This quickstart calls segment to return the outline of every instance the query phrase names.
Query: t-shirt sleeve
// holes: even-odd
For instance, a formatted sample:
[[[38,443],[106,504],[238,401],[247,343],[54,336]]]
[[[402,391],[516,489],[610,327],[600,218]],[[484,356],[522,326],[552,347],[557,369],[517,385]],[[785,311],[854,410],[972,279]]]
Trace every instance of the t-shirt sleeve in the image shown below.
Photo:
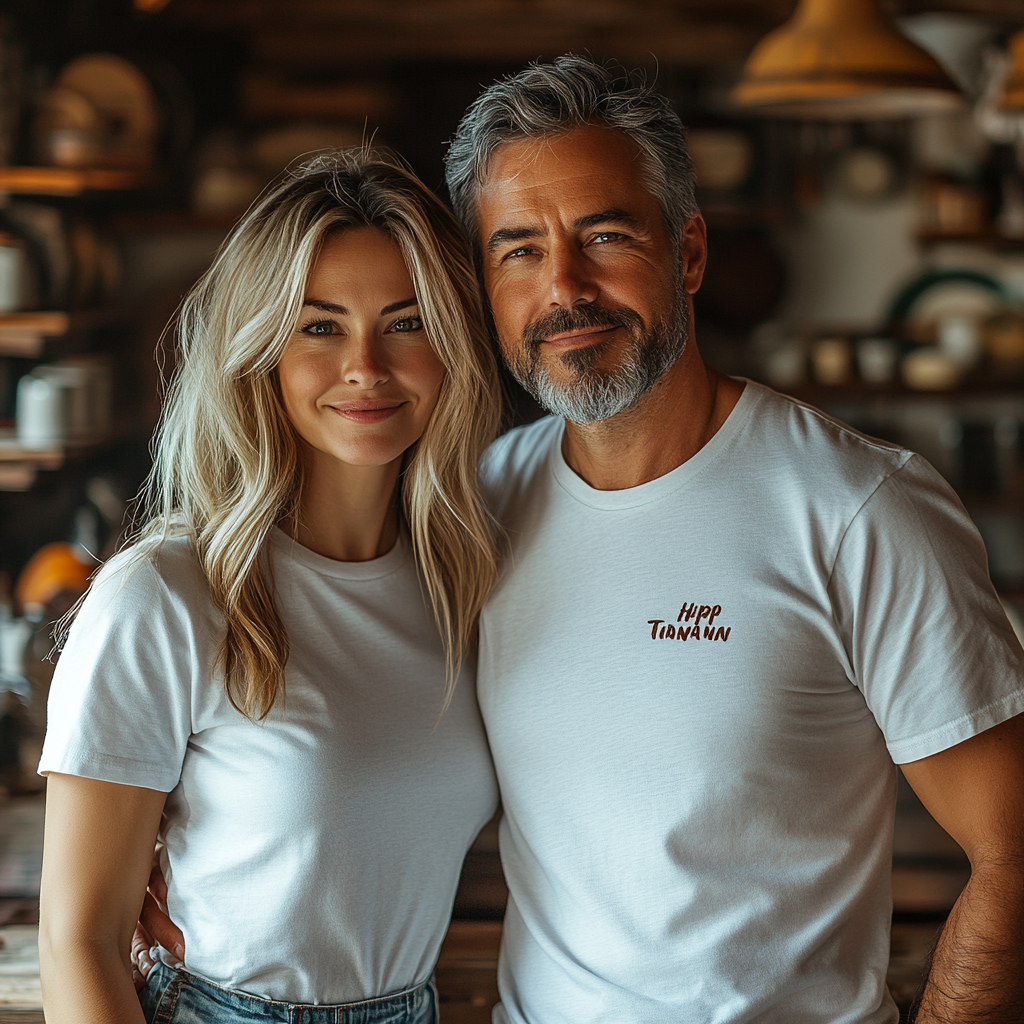
[[[73,624],[55,670],[47,704],[47,729],[38,772],[55,772],[169,792],[178,784],[191,728],[191,694],[197,666],[196,638],[186,602],[168,586],[151,557],[129,563],[120,556],[100,572]]]
[[[981,537],[948,484],[926,461],[915,455],[876,489],[851,522],[840,545],[830,583],[833,607],[857,684],[884,735],[893,761],[904,764],[944,750],[1024,711],[1024,654],[989,580],[986,552]]]

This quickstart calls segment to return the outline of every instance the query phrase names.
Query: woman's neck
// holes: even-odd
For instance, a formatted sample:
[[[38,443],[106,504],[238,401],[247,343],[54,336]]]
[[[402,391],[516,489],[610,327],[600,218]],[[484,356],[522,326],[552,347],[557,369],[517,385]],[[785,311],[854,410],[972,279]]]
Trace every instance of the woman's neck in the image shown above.
[[[304,451],[305,477],[296,520],[279,524],[297,542],[321,555],[340,561],[366,561],[379,557],[392,549],[398,538],[398,503],[397,488],[401,465],[401,459],[384,466],[350,466],[320,452],[308,448]]]

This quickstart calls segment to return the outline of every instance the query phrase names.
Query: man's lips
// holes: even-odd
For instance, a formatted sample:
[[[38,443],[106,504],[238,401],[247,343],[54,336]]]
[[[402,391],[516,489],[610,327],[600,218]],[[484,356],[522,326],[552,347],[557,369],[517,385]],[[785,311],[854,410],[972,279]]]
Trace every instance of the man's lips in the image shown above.
[[[370,424],[381,422],[395,414],[406,402],[398,400],[360,400],[333,404],[328,406],[339,415],[355,423]]]
[[[600,337],[608,334],[618,329],[621,325],[613,324],[581,328],[552,335],[543,339],[542,344],[546,344],[561,348],[568,348],[581,347],[591,343]]]

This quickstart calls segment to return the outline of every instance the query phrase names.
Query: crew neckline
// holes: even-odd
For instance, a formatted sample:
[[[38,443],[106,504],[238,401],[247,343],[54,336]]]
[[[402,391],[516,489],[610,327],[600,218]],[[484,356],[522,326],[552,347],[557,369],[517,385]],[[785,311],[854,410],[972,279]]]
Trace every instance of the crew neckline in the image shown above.
[[[270,541],[279,552],[302,565],[322,575],[353,581],[380,579],[395,572],[407,563],[411,555],[410,549],[404,531],[400,529],[397,541],[390,551],[374,559],[356,562],[339,561],[320,554],[302,545],[279,527],[274,526],[269,535]]]
[[[767,389],[745,378],[735,378],[744,383],[744,390],[722,426],[706,444],[685,462],[659,477],[634,487],[616,490],[602,490],[594,488],[581,478],[565,461],[562,448],[565,428],[564,420],[558,425],[550,453],[550,463],[553,474],[560,487],[577,500],[592,507],[602,509],[626,509],[641,506],[660,499],[678,490],[720,458],[724,451],[734,440],[764,396]]]

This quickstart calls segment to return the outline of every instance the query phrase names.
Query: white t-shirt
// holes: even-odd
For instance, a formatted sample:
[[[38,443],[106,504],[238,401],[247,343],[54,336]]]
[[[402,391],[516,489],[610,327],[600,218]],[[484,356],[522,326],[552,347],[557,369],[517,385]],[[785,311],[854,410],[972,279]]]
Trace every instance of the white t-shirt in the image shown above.
[[[268,549],[279,609],[290,639],[285,695],[263,723],[253,724],[229,704],[214,662],[224,629],[189,544],[176,539],[164,543],[157,558],[126,574],[122,555],[104,567],[72,629],[49,691],[48,726],[40,769],[169,792],[163,825],[170,915],[185,934],[187,968],[221,986],[272,999],[304,1003],[343,1003],[400,991],[429,979],[448,923],[464,853],[496,807],[496,786],[475,697],[473,671],[464,670],[451,705],[442,717],[444,662],[438,631],[423,598],[407,542],[372,562],[344,563],[322,557],[274,530]]]
[[[885,984],[891,910],[891,846],[897,763],[924,758],[1024,711],[1024,656],[988,581],[983,544],[949,487],[919,456],[864,436],[816,411],[749,382],[733,413],[707,446],[674,471],[643,485],[619,491],[595,491],[569,469],[561,455],[562,421],[550,418],[511,433],[492,446],[485,473],[497,513],[511,537],[513,569],[501,580],[482,621],[478,692],[502,793],[501,853],[511,893],[499,976],[502,998],[495,1024],[881,1024],[898,1018]]]

